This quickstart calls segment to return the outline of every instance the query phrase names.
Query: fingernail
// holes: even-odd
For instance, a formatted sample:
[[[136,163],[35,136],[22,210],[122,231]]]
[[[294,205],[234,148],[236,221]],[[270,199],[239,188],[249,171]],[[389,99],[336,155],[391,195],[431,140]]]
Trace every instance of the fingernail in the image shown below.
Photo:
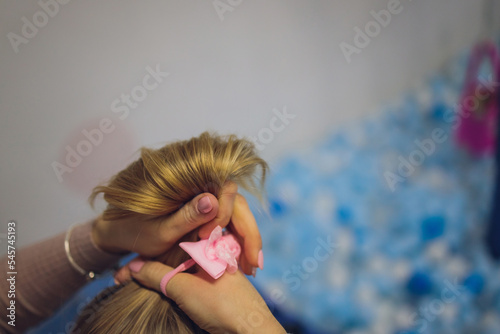
[[[197,205],[198,211],[205,214],[211,211],[212,209],[212,205],[209,196],[205,196],[199,200]]]
[[[252,269],[252,275],[255,279],[256,275],[256,269],[258,268],[254,267]]]
[[[263,270],[264,266],[264,261],[263,254],[262,250],[260,250],[258,256],[258,265],[261,270]]]
[[[119,285],[120,283],[115,277],[114,281],[115,285]]]
[[[128,265],[130,270],[135,273],[139,272],[145,263],[145,261],[138,259],[134,259]]]

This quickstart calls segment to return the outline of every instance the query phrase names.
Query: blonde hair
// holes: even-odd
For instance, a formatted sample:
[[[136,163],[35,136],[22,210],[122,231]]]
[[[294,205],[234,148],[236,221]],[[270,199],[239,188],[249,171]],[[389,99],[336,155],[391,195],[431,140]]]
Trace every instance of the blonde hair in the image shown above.
[[[103,219],[112,221],[130,217],[137,218],[138,222],[145,218],[158,218],[170,215],[200,193],[209,192],[218,197],[222,188],[227,181],[233,181],[251,193],[260,198],[268,167],[265,161],[258,157],[253,144],[247,140],[239,139],[233,135],[223,137],[205,132],[199,136],[185,141],[175,142],[156,150],[145,148],[141,148],[141,157],[111,179],[108,185],[98,186],[94,189],[89,199],[92,206],[98,194],[102,193],[108,205],[103,214]],[[146,288],[133,281],[123,286],[108,288],[95,298],[83,311],[78,319],[73,333],[205,333],[180,310],[174,302],[157,292]],[[176,244],[167,252],[155,259],[175,268],[190,257]],[[178,241],[194,241],[198,238],[196,229]],[[260,177],[255,174],[260,167]]]

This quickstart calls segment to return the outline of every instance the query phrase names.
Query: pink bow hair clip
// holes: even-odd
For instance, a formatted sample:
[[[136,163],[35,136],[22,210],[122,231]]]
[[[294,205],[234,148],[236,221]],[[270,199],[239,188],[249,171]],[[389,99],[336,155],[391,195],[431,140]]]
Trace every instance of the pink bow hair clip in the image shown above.
[[[223,234],[221,226],[216,226],[211,233],[209,238],[195,242],[183,242],[178,245],[193,258],[186,261],[164,276],[160,284],[161,291],[166,295],[166,286],[168,282],[176,273],[187,270],[196,263],[212,277],[216,280],[223,275],[226,270],[230,273],[236,272],[238,268],[238,261],[241,251],[241,247],[235,237],[231,233]]]

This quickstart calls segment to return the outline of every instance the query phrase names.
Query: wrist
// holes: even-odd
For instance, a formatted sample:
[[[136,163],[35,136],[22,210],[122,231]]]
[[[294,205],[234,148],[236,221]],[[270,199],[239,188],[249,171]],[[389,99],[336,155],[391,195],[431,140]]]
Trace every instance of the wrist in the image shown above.
[[[102,219],[102,216],[98,216],[92,225],[91,238],[96,247],[101,250],[108,253],[115,255],[123,255],[129,252],[128,251],[119,247],[112,245],[113,238],[111,236],[107,222]]]
[[[228,332],[236,334],[244,332],[246,333],[259,334],[287,334],[286,331],[276,319],[270,311],[262,313],[260,311],[262,310],[256,310],[252,312],[259,315],[259,317],[256,316],[254,320],[250,315],[245,318],[239,317],[237,323],[233,324],[237,327],[236,328]]]
[[[84,273],[89,277],[88,273],[92,272],[98,274],[103,272],[113,267],[122,256],[120,255],[109,253],[99,248],[92,238],[92,231],[95,219],[86,223],[76,225],[67,230],[64,243],[64,247],[68,260],[73,268],[80,273]]]
[[[271,315],[272,319],[269,320],[267,324],[266,323],[260,331],[259,329],[259,333],[268,334],[287,334],[286,330],[282,327],[280,323]]]

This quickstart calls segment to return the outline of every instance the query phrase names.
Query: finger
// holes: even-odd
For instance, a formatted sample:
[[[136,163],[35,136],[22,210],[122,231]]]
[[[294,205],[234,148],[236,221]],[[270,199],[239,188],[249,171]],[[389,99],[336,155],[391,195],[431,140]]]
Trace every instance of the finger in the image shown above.
[[[137,260],[137,262],[132,261],[129,265],[131,276],[144,286],[151,288],[163,294],[163,292],[160,285],[163,278],[169,273],[175,269],[158,261],[147,261]],[[190,274],[181,272],[177,272],[167,283],[166,288],[167,296],[175,301],[180,297],[191,292],[193,290],[193,286],[197,284],[197,279],[199,281],[198,274]]]
[[[255,218],[252,213],[245,198],[242,195],[238,194],[235,199],[233,214],[231,218],[232,222],[231,226],[238,235],[243,241],[243,250],[244,258],[240,259],[240,263],[242,264],[242,268],[246,274],[252,274],[252,269],[258,267],[263,267],[263,258],[260,254],[262,249],[262,239]]]
[[[160,287],[160,283],[162,279],[169,271],[173,270],[173,268],[156,261],[133,260],[128,265],[130,272],[131,276],[144,286],[151,288],[161,293]]]
[[[127,264],[126,266],[122,267],[114,274],[115,284],[124,284],[129,281],[131,280],[131,276],[129,268]]]
[[[221,191],[219,198],[219,205],[218,212],[214,219],[205,225],[200,228],[198,234],[201,239],[206,239],[217,225],[221,226],[223,228],[227,226],[232,216],[235,198],[237,194],[238,188],[237,184],[231,181],[227,181],[224,185]]]
[[[162,228],[166,237],[170,243],[173,243],[189,232],[203,224],[207,223],[215,218],[219,210],[219,203],[216,197],[209,193],[204,193],[197,196],[169,217],[166,221],[162,222]]]
[[[240,269],[247,275],[251,275],[255,277],[256,273],[256,267],[255,267],[251,264],[250,264],[245,256],[244,251],[240,257],[239,262]]]

